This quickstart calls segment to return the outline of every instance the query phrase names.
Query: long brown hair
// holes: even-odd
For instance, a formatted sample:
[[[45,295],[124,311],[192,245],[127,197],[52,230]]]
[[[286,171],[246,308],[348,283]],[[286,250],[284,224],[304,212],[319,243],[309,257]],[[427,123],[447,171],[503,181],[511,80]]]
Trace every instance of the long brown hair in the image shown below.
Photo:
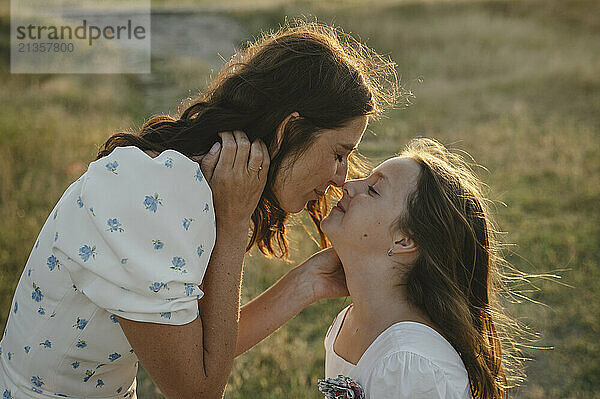
[[[482,192],[483,185],[473,172],[469,164],[461,155],[451,152],[434,140],[421,138],[412,140],[401,155],[415,160],[421,168],[416,189],[408,198],[406,211],[393,225],[410,236],[419,249],[418,258],[407,276],[407,290],[410,301],[427,314],[460,355],[469,376],[471,394],[475,398],[499,398],[507,396],[512,383],[520,380],[524,376],[515,343],[506,330],[516,327],[516,323],[507,316],[499,302],[497,293],[502,287],[498,242],[495,238],[495,228],[488,211],[488,202]]]
[[[258,205],[252,216],[252,231],[247,250],[256,244],[265,255],[288,258],[288,243],[285,233],[285,223],[289,214],[281,208],[273,192],[273,184],[284,158],[291,157],[295,160],[308,150],[322,130],[340,128],[359,116],[377,117],[386,106],[393,105],[401,94],[393,62],[357,41],[340,29],[312,22],[299,21],[293,26],[287,24],[275,32],[266,34],[233,56],[201,96],[187,107],[177,119],[166,115],[154,116],[145,123],[138,134],[118,133],[110,137],[99,150],[97,158],[108,155],[115,147],[133,145],[145,150],[162,151],[166,149],[174,149],[188,156],[203,155],[219,138],[217,133],[222,131],[243,130],[251,141],[260,137],[270,149],[276,140],[276,129],[290,113],[297,111],[301,117],[287,122],[279,152],[272,159],[266,186]],[[307,204],[306,208],[319,233],[322,247],[327,245],[327,240],[319,225],[327,210],[327,199],[323,197]],[[352,155],[348,161],[349,176],[359,176],[366,170],[359,158]]]

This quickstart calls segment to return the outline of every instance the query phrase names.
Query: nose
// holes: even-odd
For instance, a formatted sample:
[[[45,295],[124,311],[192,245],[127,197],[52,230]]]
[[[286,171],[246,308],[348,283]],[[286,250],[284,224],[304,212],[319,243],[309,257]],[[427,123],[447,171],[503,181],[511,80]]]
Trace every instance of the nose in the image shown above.
[[[347,162],[343,162],[336,170],[335,174],[332,178],[330,182],[330,184],[331,184],[337,187],[342,187],[346,181],[347,178],[348,168]]]
[[[343,194],[348,196],[350,198],[354,197],[360,188],[359,186],[361,181],[360,179],[352,179],[354,180],[349,180],[344,183],[342,188]]]

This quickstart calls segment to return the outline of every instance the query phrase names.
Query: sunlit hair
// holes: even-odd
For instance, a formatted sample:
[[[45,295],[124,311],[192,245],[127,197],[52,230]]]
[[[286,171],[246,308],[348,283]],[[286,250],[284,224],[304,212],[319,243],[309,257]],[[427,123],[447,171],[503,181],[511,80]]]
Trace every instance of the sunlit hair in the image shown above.
[[[407,209],[392,226],[412,238],[419,250],[418,258],[408,273],[406,282],[409,299],[415,306],[425,312],[459,354],[468,372],[471,393],[474,398],[499,398],[508,396],[508,389],[520,380],[524,374],[512,332],[519,327],[505,313],[498,300],[498,294],[503,288],[500,270],[499,244],[495,238],[495,230],[488,209],[488,201],[482,193],[483,185],[473,172],[468,162],[459,154],[451,152],[434,140],[422,138],[411,141],[401,155],[417,162],[421,168],[415,191],[408,197]]]
[[[217,132],[243,130],[251,141],[261,138],[270,149],[276,140],[276,128],[291,113],[297,111],[301,116],[287,123],[279,152],[272,158],[266,186],[257,207],[252,216],[252,233],[247,250],[256,245],[267,256],[288,257],[288,243],[285,232],[285,223],[289,214],[283,210],[274,195],[273,186],[277,174],[287,172],[279,167],[288,156],[293,162],[305,153],[325,129],[333,129],[345,126],[355,118],[365,116],[376,118],[385,107],[393,105],[402,94],[392,61],[357,41],[340,29],[313,22],[300,21],[281,27],[278,31],[265,34],[236,53],[204,92],[185,109],[178,118],[165,115],[155,116],[146,122],[138,134],[118,133],[109,138],[99,150],[98,158],[108,155],[115,147],[133,145],[145,150],[162,151],[166,149],[174,149],[188,156],[204,155],[219,138]],[[328,242],[319,225],[327,210],[327,198],[321,198],[307,204],[306,208],[319,233],[322,247]],[[358,157],[350,156],[348,168],[350,177],[360,176],[365,169]]]

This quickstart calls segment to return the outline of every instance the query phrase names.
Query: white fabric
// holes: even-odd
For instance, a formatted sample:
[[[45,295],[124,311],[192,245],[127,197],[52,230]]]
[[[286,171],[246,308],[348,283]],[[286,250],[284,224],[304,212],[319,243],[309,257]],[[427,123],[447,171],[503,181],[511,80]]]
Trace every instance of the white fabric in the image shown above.
[[[379,335],[367,349],[356,365],[348,362],[336,353],[333,347],[350,305],[337,315],[325,338],[326,362],[325,366],[327,379],[341,375],[352,378],[362,386],[368,399],[401,399],[406,398],[421,399],[470,399],[468,375],[460,357],[448,341],[432,328],[418,322],[400,322],[392,325]]]
[[[168,150],[153,159],[135,146],[116,148],[111,154],[91,163],[87,171],[67,189],[44,224],[18,283],[0,349],[0,393],[5,398],[47,398],[51,397],[94,398],[135,398],[137,358],[121,329],[115,315],[132,320],[177,325],[189,323],[198,316],[198,300],[204,295],[200,288],[216,238],[215,220],[211,191],[201,172],[198,164],[177,151]]]

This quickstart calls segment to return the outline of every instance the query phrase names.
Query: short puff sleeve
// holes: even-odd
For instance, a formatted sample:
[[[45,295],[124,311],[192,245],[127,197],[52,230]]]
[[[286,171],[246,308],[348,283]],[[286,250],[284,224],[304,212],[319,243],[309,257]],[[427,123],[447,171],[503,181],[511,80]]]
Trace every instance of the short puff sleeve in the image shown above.
[[[199,287],[202,282],[216,238],[215,218],[211,190],[197,163],[176,151],[168,149],[153,159],[137,147],[117,147],[112,153],[91,163],[77,186],[61,199],[56,209],[55,218],[57,233],[52,249],[59,262],[66,267],[76,288],[96,305],[119,316],[136,321],[181,325],[194,320],[198,314],[197,300],[204,296]]]
[[[368,398],[375,399],[471,399],[468,387],[459,388],[445,373],[442,369],[425,357],[406,351],[399,351],[386,356],[375,363],[368,378],[363,386]]]

